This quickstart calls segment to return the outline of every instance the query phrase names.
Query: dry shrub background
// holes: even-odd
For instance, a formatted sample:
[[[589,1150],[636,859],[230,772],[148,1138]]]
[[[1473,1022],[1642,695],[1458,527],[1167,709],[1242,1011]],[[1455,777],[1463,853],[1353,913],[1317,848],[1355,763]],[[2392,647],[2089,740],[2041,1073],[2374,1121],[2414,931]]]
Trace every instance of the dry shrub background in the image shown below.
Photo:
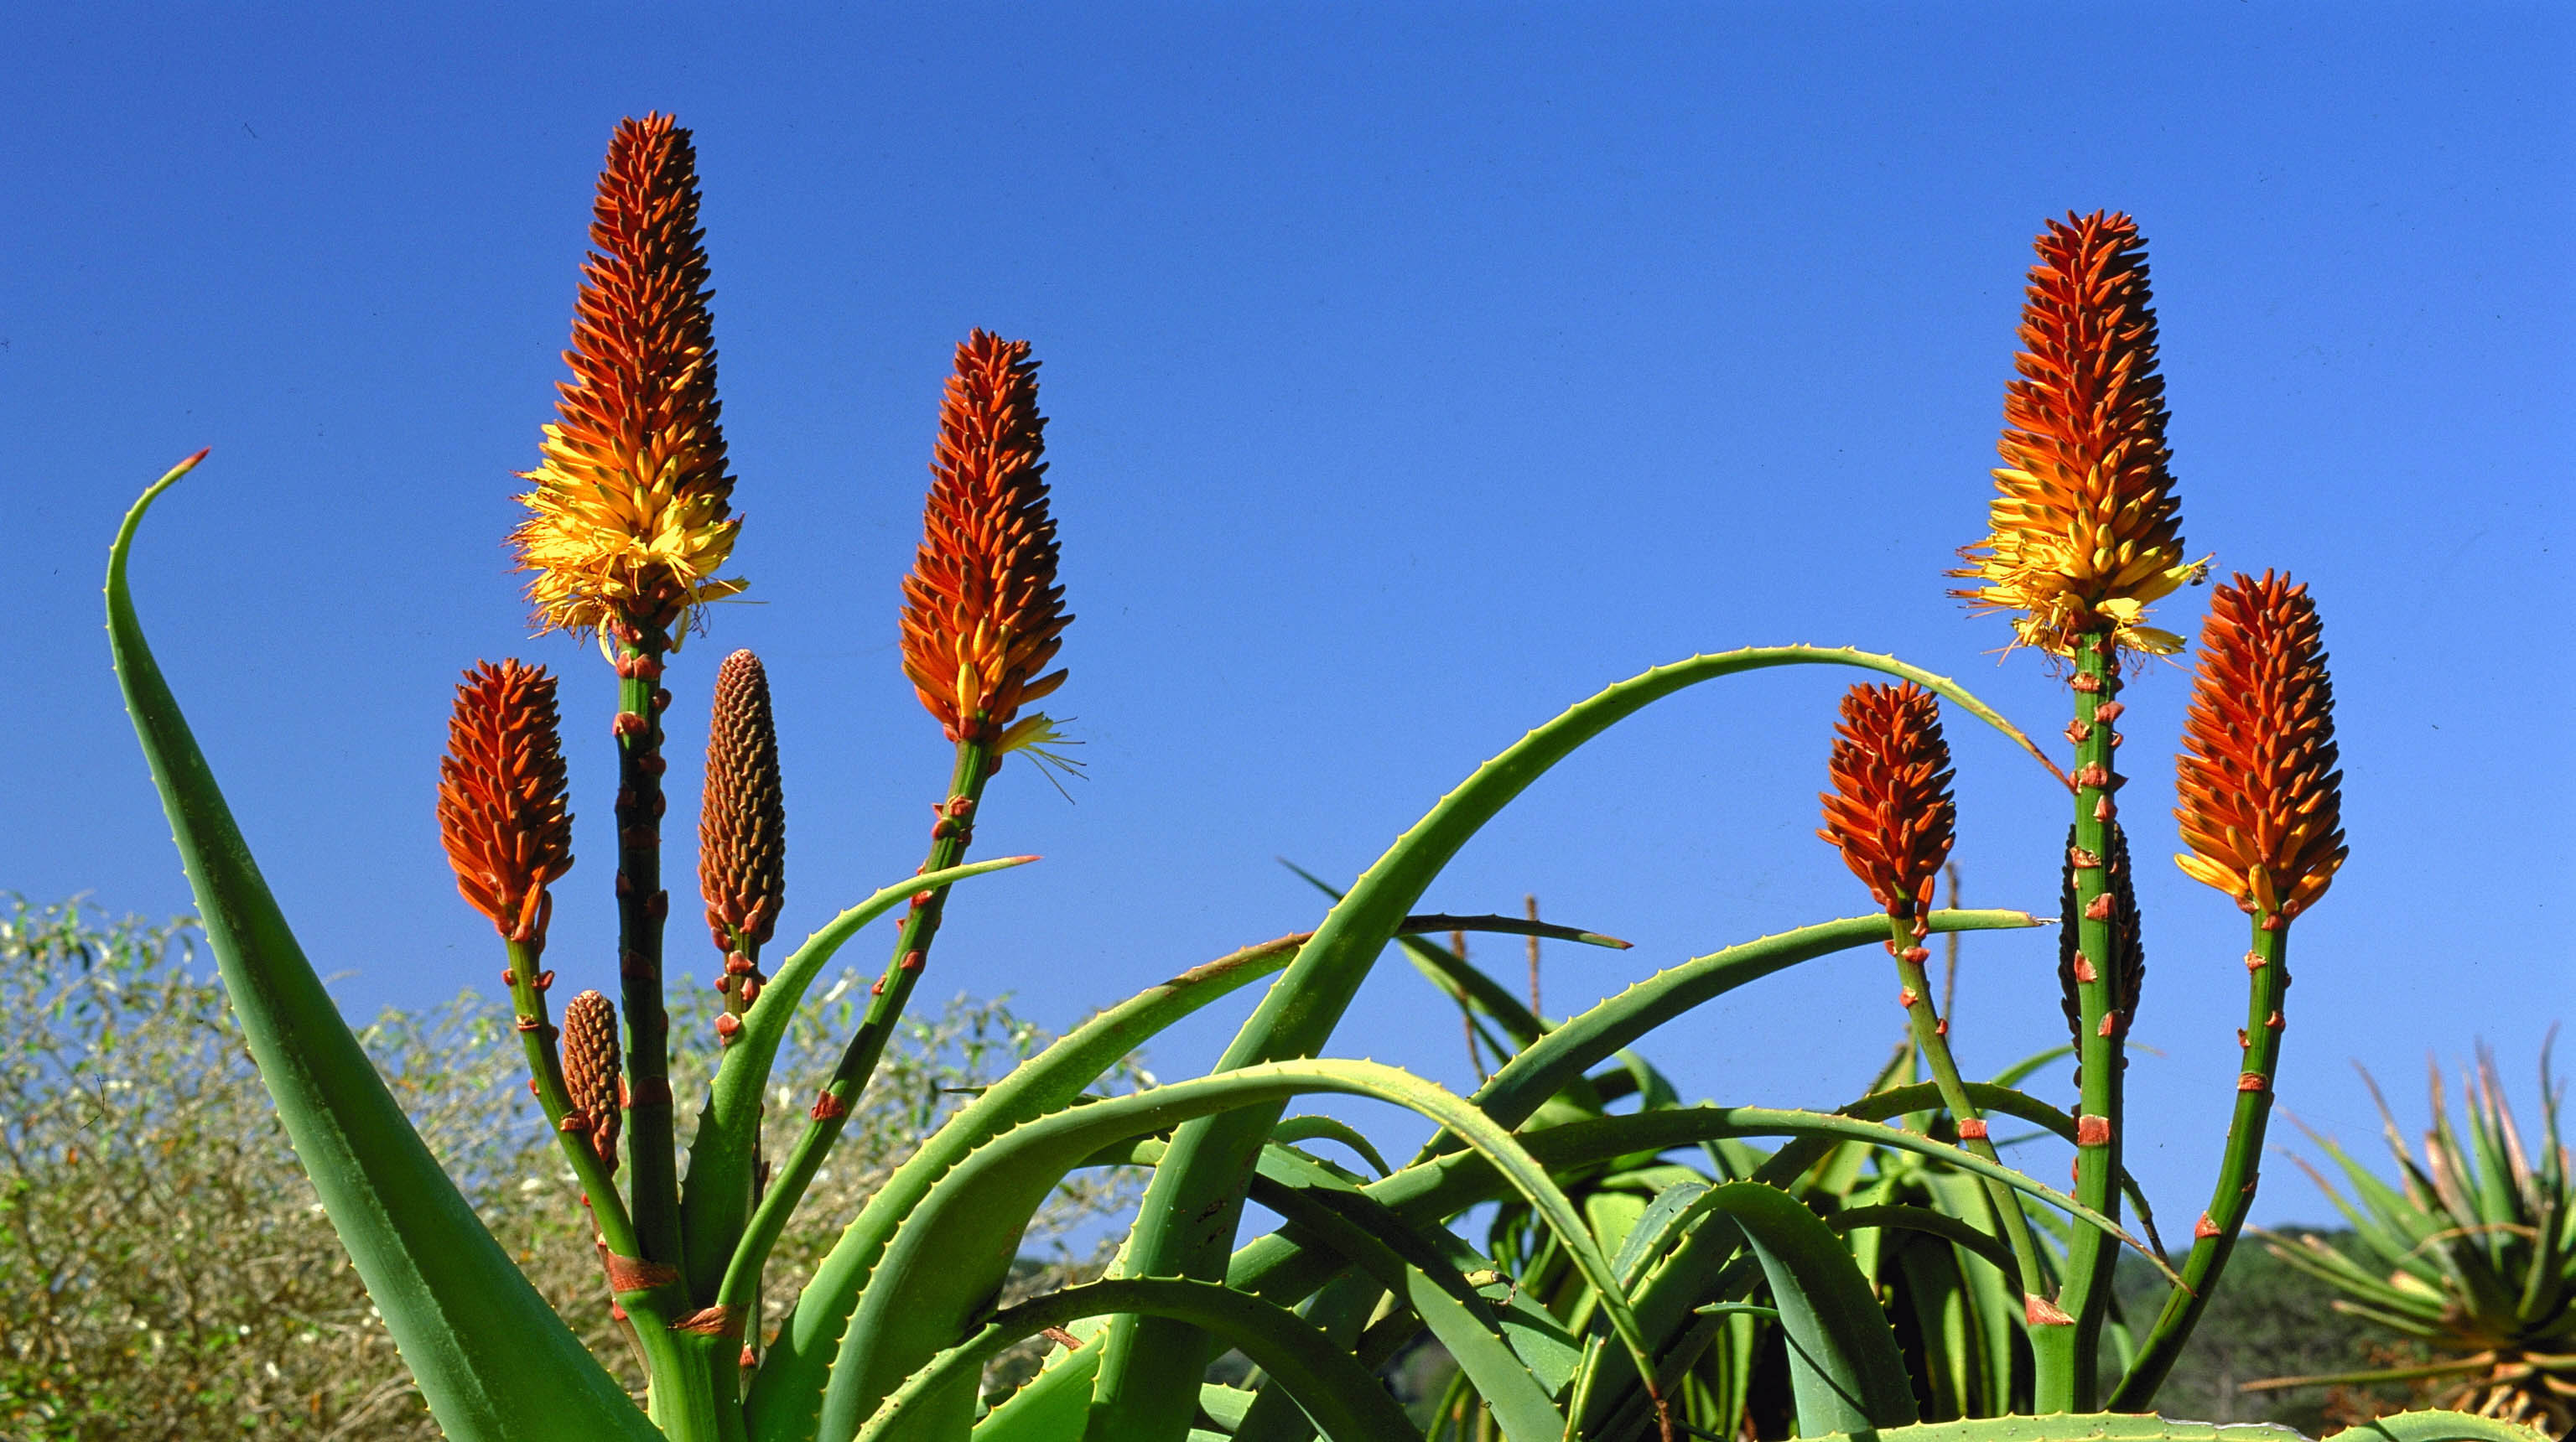
[[[438,1436],[297,1162],[246,1055],[193,921],[109,920],[74,903],[37,907],[12,896],[0,923],[0,1296],[0,1437],[36,1442],[106,1439],[434,1439]],[[505,1247],[604,1363],[639,1390],[643,1377],[611,1319],[577,1192],[534,1108],[504,1005],[468,992],[433,1012],[384,1014],[359,1034],[404,1107]],[[777,1328],[805,1277],[886,1173],[973,1088],[1003,1073],[1053,1039],[997,1002],[956,999],[931,1018],[909,1021],[775,1254],[764,1296],[764,1336]],[[768,1122],[769,1154],[782,1156],[803,1122],[810,1081],[826,1074],[852,1026],[866,983],[845,972],[804,1009],[781,1051]],[[1080,1172],[1041,1214],[1029,1244],[1052,1259],[1026,1267],[1020,1286],[1049,1289],[1100,1260],[1071,1253],[1068,1237],[1129,1200],[1125,1178]],[[715,992],[682,985],[673,993],[673,1081],[680,1097],[700,1094],[713,1058]],[[1118,1078],[1131,1086],[1145,1077],[1132,1062]]]

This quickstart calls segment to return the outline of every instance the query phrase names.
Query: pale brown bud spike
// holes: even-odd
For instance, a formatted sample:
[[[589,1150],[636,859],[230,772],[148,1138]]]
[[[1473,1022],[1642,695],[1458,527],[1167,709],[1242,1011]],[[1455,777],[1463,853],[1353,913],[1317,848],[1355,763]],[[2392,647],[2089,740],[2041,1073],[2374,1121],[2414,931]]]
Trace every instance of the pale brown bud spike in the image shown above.
[[[613,1174],[617,1165],[617,1141],[623,1117],[618,1098],[621,1064],[615,1007],[604,994],[587,989],[574,996],[565,1007],[561,1038],[563,1079],[574,1112],[588,1123],[590,1144],[604,1166]]]
[[[700,829],[700,879],[708,924],[721,949],[732,955],[765,943],[771,938],[784,900],[784,822],[778,746],[768,684],[762,664],[751,650],[738,650],[723,661],[715,686]]]

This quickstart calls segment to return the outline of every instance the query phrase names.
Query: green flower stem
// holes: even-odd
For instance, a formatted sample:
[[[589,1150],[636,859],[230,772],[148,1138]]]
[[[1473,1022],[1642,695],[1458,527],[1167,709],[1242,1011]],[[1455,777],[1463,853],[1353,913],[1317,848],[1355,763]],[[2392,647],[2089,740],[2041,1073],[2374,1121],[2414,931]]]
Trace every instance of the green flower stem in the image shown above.
[[[536,986],[541,958],[540,946],[507,940],[508,972],[515,1017],[538,1023],[533,1031],[522,1026],[520,1034],[540,1108],[583,1192],[600,1240],[615,1254],[636,1256],[636,1232],[609,1170],[592,1150],[583,1132],[562,1130],[562,1122],[574,1110],[564,1080],[545,995]]]
[[[621,1007],[627,1032],[625,1057],[628,1076],[627,1148],[634,1219],[644,1260],[676,1268],[684,1266],[672,1100],[668,1076],[668,1021],[662,986],[663,934],[669,896],[661,889],[659,829],[663,810],[661,700],[668,697],[658,684],[668,640],[657,630],[629,631],[619,645],[619,791],[617,800]]]
[[[2119,1039],[2106,1028],[2116,997],[2114,896],[2107,871],[2116,791],[2120,783],[2115,764],[2116,728],[2100,711],[2116,700],[2120,682],[2117,652],[2108,627],[2078,637],[2075,644],[2075,822],[2077,918],[2080,1094],[2075,1196],[2081,1203],[2116,1219],[2120,1170]],[[2112,1295],[2111,1278],[2117,1250],[2095,1229],[2078,1227],[2070,1235],[2064,1284],[2058,1302],[2073,1324],[2036,1325],[2029,1330],[2037,1364],[2036,1409],[2039,1413],[2095,1411],[2100,1332]]]
[[[918,898],[903,920],[891,961],[875,987],[870,1005],[818,1099],[807,1125],[755,1210],[732,1254],[716,1296],[717,1307],[746,1309],[755,1297],[761,1269],[782,1230],[831,1149],[879,1061],[924,966],[944,911],[947,890],[939,889]],[[968,847],[976,810],[996,762],[987,744],[960,741],[950,783],[922,875],[960,865]]]
[[[1912,998],[1906,1007],[1914,1042],[1930,1067],[1943,1104],[1957,1122],[1983,1124],[1983,1115],[1970,1098],[1947,1041],[1946,1030],[1928,982],[1921,945],[1911,920],[1891,914],[1889,949],[1896,960],[1903,992]],[[2046,1279],[2025,1213],[2010,1189],[1989,1179],[1984,1185],[2012,1253],[2024,1297],[2039,1295]],[[1988,1138],[1963,1134],[1959,1145],[1984,1159],[2000,1163],[2000,1156]]]
[[[2210,1206],[2195,1231],[2196,1240],[2183,1266],[2180,1283],[2169,1288],[2165,1304],[2109,1404],[2111,1410],[2144,1410],[2166,1377],[2198,1321],[2231,1254],[2256,1193],[2259,1162],[2271,1109],[2282,1033],[2283,1004],[2290,980],[2286,965],[2288,919],[2257,912],[2247,962],[2250,970],[2248,1015],[2236,1104]]]

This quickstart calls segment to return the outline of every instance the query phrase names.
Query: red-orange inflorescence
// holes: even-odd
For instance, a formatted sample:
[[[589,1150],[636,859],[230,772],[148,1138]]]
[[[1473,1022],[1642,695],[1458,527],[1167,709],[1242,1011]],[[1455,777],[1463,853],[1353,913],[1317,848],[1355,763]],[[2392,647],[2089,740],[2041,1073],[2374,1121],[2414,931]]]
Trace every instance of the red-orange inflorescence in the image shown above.
[[[2190,853],[2175,858],[2186,873],[2234,897],[2242,909],[2295,917],[2324,893],[2347,853],[2340,824],[2340,777],[2332,716],[2332,693],[2318,616],[2306,588],[2268,571],[2258,580],[2240,574],[2215,590],[2204,626],[2193,696],[2177,761],[2178,821]]]
[[[507,659],[498,666],[483,662],[465,672],[457,691],[437,807],[444,846],[456,874],[460,893],[508,939],[542,946],[550,910],[547,887],[571,868],[571,816],[566,797],[566,771],[558,740],[556,680],[542,667]]]
[[[695,155],[688,132],[659,114],[620,122],[599,180],[590,237],[596,249],[584,265],[567,362],[575,379],[559,385],[558,421],[544,429],[539,467],[522,475],[535,487],[521,498],[532,514],[511,537],[540,628],[580,630],[621,625],[676,631],[698,604],[740,592],[743,583],[714,575],[728,560],[740,523],[728,511],[731,486],[717,396],[708,268],[699,227]]]
[[[1020,707],[1053,692],[1067,673],[1039,674],[1056,653],[1068,616],[1057,580],[1058,544],[1049,512],[1036,377],[1029,345],[977,330],[957,349],[956,368],[945,393],[921,544],[914,569],[905,581],[901,622],[904,670],[925,706],[954,740],[999,743]]]
[[[1834,790],[1821,795],[1826,826],[1816,834],[1837,847],[1851,870],[1867,884],[1873,897],[1895,917],[1913,917],[1929,907],[1940,868],[1952,845],[1957,810],[1949,790],[1952,774],[1935,696],[1909,683],[1898,685],[1860,684],[1846,692],[1828,764]]]
[[[784,898],[784,821],[778,745],[765,670],[754,652],[739,649],[722,662],[715,687],[700,828],[699,877],[712,939],[720,952],[735,953],[764,944],[771,938]]]
[[[1978,583],[1953,593],[1985,611],[2015,611],[2018,642],[2066,655],[2079,635],[2109,629],[2121,645],[2159,653],[2179,648],[2177,639],[2141,624],[2145,606],[2198,572],[2183,559],[2178,504],[2170,480],[2163,381],[2157,372],[2157,332],[2142,238],[2129,216],[2099,213],[2046,223],[2026,293],[2016,365],[2020,378],[2008,383],[1997,495],[1990,507],[1990,536],[1960,553],[1970,565],[1950,573]]]

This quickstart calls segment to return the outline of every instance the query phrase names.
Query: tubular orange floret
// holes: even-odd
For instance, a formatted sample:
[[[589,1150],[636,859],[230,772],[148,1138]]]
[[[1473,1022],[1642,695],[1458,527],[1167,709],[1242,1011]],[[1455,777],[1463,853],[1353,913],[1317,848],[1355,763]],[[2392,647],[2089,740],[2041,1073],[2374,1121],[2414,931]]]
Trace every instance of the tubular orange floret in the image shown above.
[[[771,938],[784,898],[784,821],[777,738],[765,670],[754,652],[739,649],[722,662],[715,687],[700,828],[700,877],[708,924],[718,949],[729,953],[764,944]]]
[[[497,666],[483,662],[465,672],[457,691],[437,805],[444,846],[456,874],[460,893],[508,939],[542,947],[550,911],[547,887],[570,869],[572,819],[566,797],[566,772],[558,738],[556,680],[542,667],[507,659]]]
[[[586,1124],[588,1142],[605,1167],[613,1174],[617,1164],[617,1143],[622,1117],[619,1094],[620,1056],[614,1005],[603,993],[586,989],[571,999],[564,1011],[561,1038],[562,1077],[574,1111]]]
[[[1835,791],[1821,794],[1826,825],[1817,835],[1838,847],[1847,864],[1891,916],[1910,917],[1929,908],[1938,873],[1952,845],[1957,810],[1948,787],[1952,777],[1936,697],[1910,683],[1894,686],[1860,683],[1846,692],[1828,764]]]
[[[2165,436],[2166,415],[2143,239],[2128,215],[2098,213],[2047,222],[2027,289],[2016,366],[2021,378],[2009,383],[1989,537],[1960,551],[1968,565],[1949,574],[1978,583],[1953,592],[1979,612],[2016,611],[2016,642],[2071,655],[2076,636],[2109,629],[2120,646],[2163,655],[2179,649],[2180,639],[2141,624],[2145,607],[2200,571],[2184,559]]]
[[[610,145],[597,196],[567,361],[575,379],[559,384],[558,421],[544,428],[539,466],[521,477],[535,484],[521,500],[533,514],[511,535],[540,630],[599,630],[619,623],[678,636],[696,606],[743,590],[742,581],[714,577],[730,556],[740,522],[730,515],[726,448],[722,433],[691,134],[665,115],[621,121]]]
[[[2332,717],[2332,691],[2318,616],[2307,589],[2269,571],[2258,581],[2240,573],[2214,593],[2204,626],[2193,696],[2178,760],[2178,821],[2190,853],[2175,858],[2186,873],[2236,898],[2242,909],[2295,917],[2324,893],[2347,853],[2340,824],[2340,777]]]
[[[1037,385],[1029,345],[977,330],[957,349],[956,368],[945,393],[921,544],[914,569],[905,581],[901,622],[904,668],[924,705],[954,739],[990,745],[1004,740],[1020,707],[1053,692],[1067,673],[1037,674],[1056,653],[1068,620],[1057,579],[1058,545],[1048,507]]]

